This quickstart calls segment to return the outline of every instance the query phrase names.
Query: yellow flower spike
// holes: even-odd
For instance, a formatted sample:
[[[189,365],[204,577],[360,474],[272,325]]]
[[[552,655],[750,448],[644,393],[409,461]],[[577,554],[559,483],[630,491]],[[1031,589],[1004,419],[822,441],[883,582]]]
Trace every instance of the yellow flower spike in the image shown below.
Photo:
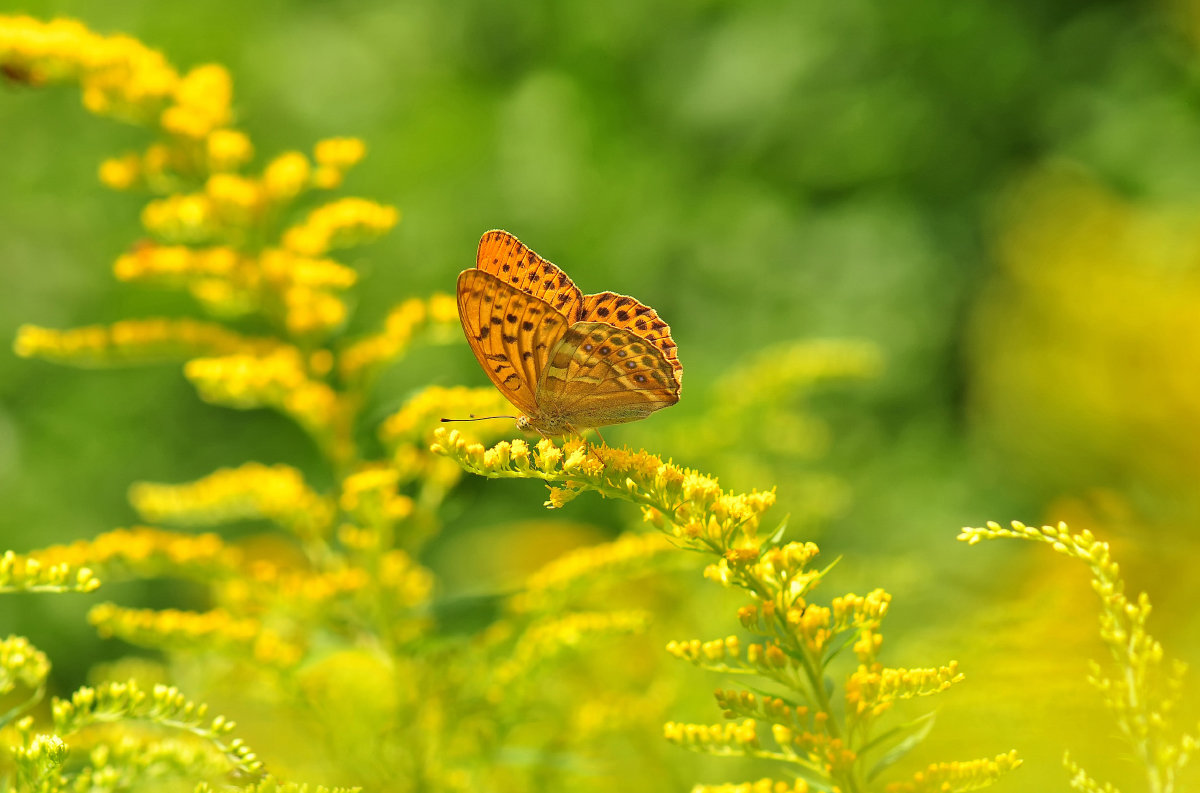
[[[171,285],[185,284],[195,279],[214,278],[228,278],[235,273],[239,264],[238,254],[232,249],[222,246],[200,249],[183,246],[157,245],[149,243],[137,246],[131,251],[120,256],[114,264],[114,275],[121,281],[145,281]]]
[[[275,202],[283,202],[292,200],[308,187],[312,170],[309,159],[299,152],[292,151],[283,153],[272,160],[264,170],[262,180],[266,194]]]
[[[233,616],[220,609],[207,612],[187,612],[170,609],[127,609],[106,603],[93,607],[88,616],[89,621],[103,637],[115,636],[135,645],[181,651],[211,651],[217,648],[246,655],[260,662],[281,667],[294,666],[302,657],[302,650],[286,642],[255,619]]]
[[[413,607],[426,601],[432,592],[434,581],[433,574],[419,564],[402,550],[391,550],[383,556],[378,572],[378,582],[393,594],[397,603],[406,607]]]
[[[458,322],[457,302],[454,296],[443,294],[435,294],[429,298],[428,305],[431,322],[452,325]]]
[[[345,302],[340,298],[322,291],[300,286],[288,288],[283,294],[285,311],[285,326],[292,337],[310,337],[328,334],[343,324],[348,316],[348,308]]]
[[[205,149],[207,168],[210,172],[217,173],[237,170],[249,162],[253,156],[253,146],[248,136],[240,131],[226,128],[213,130],[205,139]]]
[[[310,379],[305,369],[303,357],[296,348],[280,347],[264,355],[238,354],[215,358],[197,358],[187,362],[183,372],[205,401],[240,409],[272,407],[292,417],[338,460],[347,453],[342,407],[337,394],[328,384]]]
[[[21,357],[33,357],[80,366],[98,366],[185,360],[199,356],[237,352],[265,353],[277,344],[272,340],[241,336],[218,324],[183,318],[167,319],[123,320],[110,326],[92,326],[67,330],[56,330],[27,325],[19,328],[14,343],[14,352]]]
[[[320,256],[333,249],[357,246],[372,241],[392,228],[399,221],[399,212],[394,208],[361,198],[344,198],[329,203],[312,211],[303,222],[286,230],[283,235],[283,247],[303,255]]]
[[[0,592],[34,591],[57,592],[73,591],[90,592],[98,588],[100,584],[87,560],[45,559],[36,554],[25,556],[7,550],[0,558]]]
[[[211,210],[220,221],[231,226],[250,226],[255,222],[262,204],[263,197],[261,185],[253,180],[230,173],[219,173],[211,175],[205,184],[205,193],[209,199]]]
[[[1013,751],[990,759],[986,758],[962,762],[952,762],[931,764],[921,772],[916,773],[910,781],[889,784],[885,789],[890,793],[939,793],[943,791],[970,790],[985,787],[1020,766],[1022,762]]]
[[[341,137],[321,140],[317,142],[314,148],[314,158],[318,164],[344,171],[355,165],[362,160],[366,153],[365,143],[361,139],[350,137]]]
[[[93,578],[93,568],[107,580],[135,577],[156,577],[173,576],[201,580],[225,577],[239,570],[242,555],[228,546],[215,534],[182,534],[144,527],[120,529],[99,535],[93,539],[41,549],[27,558],[50,568],[64,567],[70,570],[87,570],[87,579]],[[0,579],[4,575],[6,558],[0,565]]]
[[[225,67],[215,64],[197,66],[188,73],[176,84],[173,97],[175,104],[163,111],[160,121],[164,130],[184,137],[200,139],[219,127],[227,126],[231,118],[232,80]]]
[[[122,191],[128,190],[137,184],[141,176],[141,158],[136,153],[130,153],[119,157],[106,159],[102,162],[98,173],[100,181],[110,189]]]
[[[1030,540],[1047,544],[1056,552],[1086,564],[1092,573],[1092,587],[1100,599],[1100,638],[1108,647],[1112,665],[1107,669],[1093,662],[1089,681],[1097,688],[1118,726],[1141,763],[1153,787],[1166,788],[1188,759],[1190,748],[1197,743],[1195,734],[1175,728],[1170,715],[1177,709],[1180,696],[1182,663],[1167,663],[1164,649],[1147,631],[1150,603],[1146,592],[1131,598],[1107,543],[1098,540],[1090,531],[1074,533],[1062,522],[1052,526],[1031,527],[1016,521],[1006,527],[992,521],[982,528],[964,528],[958,538],[973,545],[983,539],[1006,538]],[[1073,775],[1087,775],[1075,765]]]
[[[206,242],[217,233],[216,219],[209,197],[203,194],[180,194],[152,201],[142,210],[141,221],[147,231],[167,242],[196,244]]]
[[[648,534],[625,534],[613,541],[577,549],[559,557],[527,578],[523,592],[510,601],[509,607],[513,612],[522,613],[532,611],[549,612],[570,599],[572,595],[595,587],[598,581],[627,581],[659,569],[664,556],[673,551],[673,546],[660,535]],[[516,440],[511,447],[514,456],[524,441]]]
[[[210,526],[239,520],[269,519],[306,541],[329,536],[334,518],[332,505],[308,487],[299,470],[282,464],[267,466],[257,463],[248,463],[237,468],[220,470],[193,482],[182,485],[167,485],[143,482],[136,483],[130,488],[129,501],[145,520],[191,526]]]
[[[313,174],[312,182],[317,187],[323,189],[333,189],[341,184],[347,170],[361,160],[365,154],[365,145],[361,140],[354,138],[333,138],[318,142],[314,149],[314,157],[318,164]]]

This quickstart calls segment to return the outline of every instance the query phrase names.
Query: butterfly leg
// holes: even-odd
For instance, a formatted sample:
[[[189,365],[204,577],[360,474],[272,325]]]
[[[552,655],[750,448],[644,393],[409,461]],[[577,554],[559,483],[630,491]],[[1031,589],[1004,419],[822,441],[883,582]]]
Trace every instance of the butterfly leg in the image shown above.
[[[607,443],[600,432],[598,428],[593,428],[593,431],[600,440],[601,444],[607,446]]]

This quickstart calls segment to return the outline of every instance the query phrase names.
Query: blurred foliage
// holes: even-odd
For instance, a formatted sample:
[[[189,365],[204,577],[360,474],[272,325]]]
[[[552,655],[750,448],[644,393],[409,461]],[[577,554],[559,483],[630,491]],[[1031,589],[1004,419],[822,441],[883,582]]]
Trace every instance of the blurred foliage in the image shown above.
[[[353,331],[377,326],[400,299],[448,289],[484,228],[506,227],[567,268],[585,292],[609,288],[642,296],[671,323],[688,379],[680,405],[605,437],[660,450],[742,489],[778,484],[782,511],[825,518],[796,523],[844,561],[831,574],[837,587],[896,592],[894,659],[956,656],[972,677],[949,694],[926,749],[934,756],[971,757],[996,744],[1021,751],[1023,788],[1058,786],[1064,745],[1097,777],[1121,782],[1134,776],[1113,745],[1100,703],[1076,684],[1096,641],[1088,607],[1059,566],[1002,547],[968,556],[948,541],[954,528],[997,515],[1066,520],[1116,539],[1130,580],[1153,593],[1166,642],[1193,663],[1200,655],[1193,612],[1195,533],[1192,300],[1200,141],[1195,82],[1200,6],[1193,2],[870,2],[431,3],[157,4],[128,0],[100,4],[25,1],[29,13],[77,15],[99,31],[127,31],[185,65],[221,61],[236,75],[238,120],[265,153],[298,148],[327,135],[355,134],[372,144],[369,164],[349,176],[351,190],[401,206],[406,222],[364,251]],[[123,495],[134,480],[186,481],[243,461],[248,448],[262,464],[289,463],[322,487],[330,482],[306,436],[271,411],[231,412],[201,404],[180,375],[165,368],[77,374],[0,353],[0,480],[6,547],[24,549],[91,536],[135,519]],[[195,313],[190,300],[146,285],[115,285],[107,269],[128,246],[141,204],[97,188],[95,164],[136,142],[130,128],[81,123],[77,97],[8,83],[0,92],[0,251],[9,287],[0,294],[0,334],[11,339],[22,322],[71,327],[130,316]],[[623,523],[609,503],[570,516],[601,528],[556,522],[529,529],[540,493],[514,482],[510,489],[467,484],[423,557],[466,601],[548,558],[536,547],[601,539]],[[722,392],[771,345],[830,335],[863,338],[879,348],[883,375],[871,385],[825,386],[810,394],[830,428],[816,431],[774,405],[764,416],[787,429],[727,427]],[[82,683],[86,659],[124,653],[80,630],[86,605],[72,599],[18,597],[2,628],[27,634],[54,659],[59,691]],[[459,355],[415,352],[406,368],[384,372],[364,415],[378,422],[424,384],[484,383],[464,347]],[[202,591],[132,581],[106,595],[127,604],[205,606]],[[705,635],[706,599],[696,596],[691,617]],[[755,445],[787,437],[795,447],[755,454]],[[715,446],[689,442],[698,427],[720,439]],[[815,473],[812,453],[828,442],[829,458]],[[231,540],[254,531],[245,523],[227,531]]]

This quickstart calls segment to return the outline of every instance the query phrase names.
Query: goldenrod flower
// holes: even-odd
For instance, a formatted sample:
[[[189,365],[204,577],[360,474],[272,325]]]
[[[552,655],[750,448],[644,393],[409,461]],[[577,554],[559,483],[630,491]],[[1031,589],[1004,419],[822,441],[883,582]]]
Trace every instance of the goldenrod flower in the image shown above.
[[[158,684],[148,691],[141,688],[135,680],[124,682],[112,682],[92,687],[83,687],[74,692],[69,700],[55,698],[52,703],[54,729],[58,734],[69,735],[94,725],[115,721],[122,718],[143,720],[188,733],[208,741],[222,753],[236,772],[256,779],[262,772],[262,764],[254,753],[239,739],[229,737],[236,725],[222,716],[207,718],[205,706],[188,700],[178,689]]]
[[[216,173],[209,177],[205,185],[205,193],[209,202],[208,208],[215,222],[232,227],[253,227],[257,221],[257,215],[263,203],[263,186],[254,180],[229,173]]]
[[[123,320],[108,326],[92,326],[67,330],[56,330],[27,325],[18,328],[13,350],[19,357],[34,357],[80,366],[114,365],[182,360],[198,356],[244,351],[260,354],[276,346],[276,341],[242,336],[218,324],[183,318],[158,318],[141,320]]]
[[[659,534],[626,534],[611,542],[580,548],[559,557],[527,578],[523,591],[510,602],[510,608],[515,612],[539,611],[548,612],[566,600],[572,593],[596,584],[598,580],[625,581],[660,567],[664,555],[674,551],[674,547]]]
[[[0,592],[31,591],[73,591],[88,592],[98,588],[100,584],[87,560],[75,560],[47,559],[38,555],[22,556],[7,550],[0,559]]]
[[[118,158],[109,158],[103,161],[99,170],[99,177],[102,183],[114,190],[128,190],[136,184],[141,176],[141,158],[136,154],[131,153]]]
[[[210,197],[205,194],[180,194],[149,202],[143,210],[141,218],[143,225],[148,232],[169,243],[182,243],[193,244],[206,242],[216,237],[218,230],[217,220]]]
[[[392,228],[399,221],[399,214],[396,209],[361,198],[344,198],[322,206],[312,211],[303,222],[286,230],[282,240],[285,247],[297,253],[310,256],[320,256],[333,249],[357,246],[373,240]]]
[[[273,201],[280,202],[289,201],[301,193],[308,185],[312,168],[308,160],[302,153],[293,151],[283,153],[271,161],[264,170],[262,180],[264,189]]]
[[[296,665],[303,656],[303,650],[263,625],[260,620],[247,617],[237,617],[221,609],[204,612],[188,612],[171,609],[127,609],[106,602],[91,609],[87,618],[102,636],[115,636],[132,644],[155,648],[197,652],[211,652],[219,650],[249,657],[257,662],[274,667],[287,667]]]
[[[383,330],[377,333],[355,341],[342,350],[340,358],[340,369],[344,379],[354,382],[365,382],[386,365],[393,363],[405,354],[419,331],[444,334],[458,326],[457,309],[453,299],[443,295],[436,295],[427,301],[416,298],[407,300],[392,309],[385,320]],[[447,299],[451,304],[453,311],[448,314],[444,309]]]
[[[341,408],[338,395],[328,384],[309,378],[304,359],[295,348],[281,347],[266,355],[239,354],[215,358],[195,358],[185,365],[185,374],[205,401],[242,409],[272,407],[289,415],[323,444],[341,443]]]
[[[545,438],[539,441],[532,456],[524,445],[518,455],[515,444],[503,443],[489,450],[467,441],[458,430],[437,429],[433,450],[451,457],[468,470],[489,477],[538,478],[563,485],[546,505],[557,508],[583,490],[594,490],[605,496],[625,499],[646,507],[645,518],[654,525],[664,528],[683,544],[692,547],[731,549],[740,546],[755,547],[761,514],[775,502],[774,491],[733,494],[724,493],[715,479],[661,460],[643,451],[586,446],[581,440],[569,441],[560,446]]]
[[[214,131],[205,138],[205,148],[208,171],[216,173],[236,170],[248,163],[253,155],[253,147],[246,133],[231,129],[219,129]]]
[[[811,789],[806,781],[799,779],[790,782],[773,780],[769,778],[764,778],[753,782],[737,783],[727,783],[715,785],[698,785],[693,788],[691,793],[810,793]]]
[[[886,789],[890,793],[941,793],[945,791],[958,791],[978,789],[989,785],[1000,777],[1020,766],[1022,761],[1017,757],[1015,751],[1000,755],[992,759],[983,759],[961,762],[948,762],[931,764],[924,770],[915,774],[911,781],[889,784]]]
[[[43,687],[50,671],[50,664],[46,655],[31,644],[24,636],[10,636],[0,640],[0,695],[7,695],[19,686],[35,692]]]
[[[149,578],[171,575],[203,580],[223,577],[239,569],[241,554],[228,546],[215,534],[183,534],[145,527],[108,531],[89,540],[79,540],[68,545],[51,546],[31,554],[28,559],[44,567],[65,567],[69,569],[87,569],[89,580],[93,568],[101,571],[106,579],[139,576]]]
[[[1030,540],[1049,545],[1054,551],[1087,564],[1092,574],[1092,588],[1100,599],[1100,637],[1108,648],[1114,669],[1108,673],[1098,664],[1093,664],[1089,680],[1096,686],[1137,758],[1144,767],[1153,788],[1166,790],[1199,744],[1195,731],[1181,731],[1174,725],[1172,715],[1178,704],[1184,666],[1178,661],[1170,663],[1161,644],[1147,631],[1151,605],[1147,593],[1130,596],[1108,545],[1087,530],[1073,533],[1065,522],[1034,528],[1014,520],[1008,527],[989,521],[984,528],[964,528],[957,538],[974,545],[985,539],[1006,538]],[[1068,758],[1065,762],[1074,777],[1083,780],[1091,778]]]
[[[300,471],[282,464],[267,466],[257,463],[248,463],[235,469],[222,469],[189,484],[171,485],[142,482],[131,485],[129,496],[131,503],[145,520],[193,526],[209,526],[245,519],[270,519],[306,541],[326,537],[332,528],[334,506],[307,486]]]
[[[231,119],[232,81],[228,71],[220,65],[209,64],[194,68],[176,84],[173,97],[175,104],[162,112],[161,121],[163,130],[186,137],[200,139],[219,127],[227,125]]]

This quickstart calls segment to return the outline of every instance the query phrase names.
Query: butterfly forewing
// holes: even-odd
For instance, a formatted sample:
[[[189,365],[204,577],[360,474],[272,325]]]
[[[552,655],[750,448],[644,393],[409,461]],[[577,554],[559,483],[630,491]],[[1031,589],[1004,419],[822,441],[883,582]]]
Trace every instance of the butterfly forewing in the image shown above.
[[[541,413],[558,417],[573,427],[598,427],[640,419],[661,408],[675,404],[679,398],[680,387],[670,363],[656,347],[630,331],[599,322],[578,322],[571,326],[552,350],[549,361],[538,383],[537,402]]]
[[[490,274],[521,291],[546,302],[571,321],[578,319],[583,296],[565,272],[531,250],[512,235],[504,231],[494,230],[484,234],[480,241],[477,254],[477,268]]]
[[[469,344],[487,375],[512,404],[528,416],[538,413],[538,397],[535,389],[549,357],[568,327],[567,319],[544,301],[521,291],[488,273],[477,269],[463,271],[459,276],[457,288],[459,313]]]

